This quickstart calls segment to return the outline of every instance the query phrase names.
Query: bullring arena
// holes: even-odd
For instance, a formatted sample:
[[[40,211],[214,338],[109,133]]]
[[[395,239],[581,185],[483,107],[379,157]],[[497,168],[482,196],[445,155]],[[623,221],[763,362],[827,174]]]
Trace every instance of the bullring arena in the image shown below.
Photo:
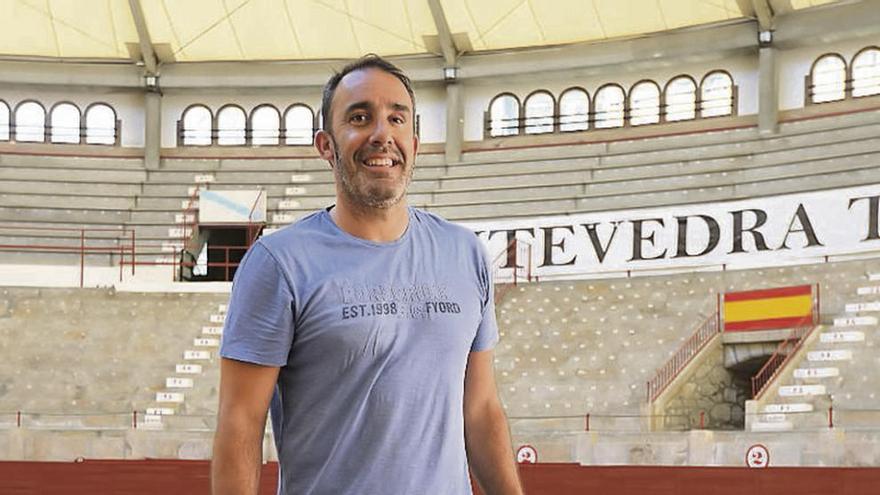
[[[390,58],[414,79],[420,148],[409,203],[467,226],[484,242],[492,260],[500,341],[495,350],[495,375],[528,494],[871,494],[880,487],[880,326],[880,2],[873,0],[682,0],[677,2],[577,0],[348,0],[0,0],[0,470],[0,493],[209,493],[209,468],[218,401],[219,349],[232,279],[242,257],[253,241],[335,201],[333,173],[312,146],[320,121],[321,87],[334,70],[368,52]],[[278,466],[271,430],[265,431],[262,493],[274,493]]]

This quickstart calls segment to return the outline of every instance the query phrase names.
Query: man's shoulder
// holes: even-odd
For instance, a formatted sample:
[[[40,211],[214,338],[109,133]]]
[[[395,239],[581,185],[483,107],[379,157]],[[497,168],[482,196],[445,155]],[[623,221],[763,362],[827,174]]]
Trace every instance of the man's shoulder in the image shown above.
[[[269,234],[261,236],[258,242],[269,251],[275,251],[284,250],[297,245],[301,242],[310,238],[317,234],[323,232],[323,225],[322,218],[325,210],[318,210],[303,217],[290,224],[275,231]]]
[[[443,237],[458,243],[464,243],[473,247],[480,247],[481,243],[474,231],[467,227],[448,220],[434,213],[413,207],[414,218],[423,226],[433,232],[437,233]]]

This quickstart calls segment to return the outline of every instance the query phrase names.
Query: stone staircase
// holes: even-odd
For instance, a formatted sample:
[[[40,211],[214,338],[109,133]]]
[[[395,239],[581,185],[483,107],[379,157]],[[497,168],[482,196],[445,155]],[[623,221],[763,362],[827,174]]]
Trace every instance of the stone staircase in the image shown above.
[[[191,430],[205,429],[212,432],[214,423],[213,417],[216,412],[217,393],[219,385],[218,352],[227,308],[227,304],[218,304],[216,313],[210,314],[208,324],[201,327],[201,333],[193,338],[191,348],[183,350],[181,362],[175,364],[174,373],[166,377],[164,390],[155,393],[155,398],[138,423],[139,428],[150,429],[181,428]]]

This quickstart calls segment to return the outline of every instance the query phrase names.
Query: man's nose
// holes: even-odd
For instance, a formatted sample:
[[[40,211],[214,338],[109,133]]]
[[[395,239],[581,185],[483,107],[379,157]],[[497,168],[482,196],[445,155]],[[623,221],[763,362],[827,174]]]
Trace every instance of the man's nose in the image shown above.
[[[371,137],[371,143],[375,146],[385,146],[390,144],[393,142],[392,137],[392,129],[391,124],[383,119],[378,119],[374,127]]]

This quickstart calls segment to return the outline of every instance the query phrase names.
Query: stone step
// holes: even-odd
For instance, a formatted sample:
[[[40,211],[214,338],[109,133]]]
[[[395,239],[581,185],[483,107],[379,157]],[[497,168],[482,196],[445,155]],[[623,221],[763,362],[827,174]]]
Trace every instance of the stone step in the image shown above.
[[[193,388],[194,383],[191,378],[167,377],[166,380],[166,388]]]
[[[878,318],[871,316],[859,316],[857,317],[843,317],[834,319],[834,327],[850,327],[855,326],[878,325]]]
[[[787,421],[777,422],[762,422],[753,422],[751,426],[752,431],[762,432],[785,431],[789,431],[793,429],[792,423]]]
[[[304,183],[313,182],[314,178],[312,174],[292,174],[290,177],[290,183]]]
[[[785,386],[780,386],[777,394],[781,397],[796,397],[816,395],[822,395],[826,394],[826,387],[823,385],[789,385]]]
[[[297,219],[299,215],[284,213],[273,213],[271,216],[271,224],[287,224],[291,223]],[[264,235],[268,233],[264,232]]]
[[[203,184],[215,182],[215,176],[212,174],[199,174],[194,176],[193,182],[197,184]]]
[[[873,295],[880,294],[880,286],[866,286],[857,288],[857,295]]]
[[[284,192],[285,196],[298,196],[307,194],[306,188],[301,186],[294,186],[290,187],[286,187]]]
[[[228,308],[227,304],[219,304],[217,309],[218,313],[224,314],[227,312]]]
[[[212,323],[224,323],[225,321],[225,314],[211,314],[208,320]]]
[[[223,326],[202,326],[202,334],[207,335],[222,335],[223,331]]]
[[[211,354],[209,351],[193,350],[185,350],[184,353],[184,360],[211,360]]]
[[[867,276],[869,281],[880,281],[880,272],[876,273],[868,273]]]
[[[161,415],[155,415],[147,414],[143,416],[143,420],[138,423],[138,428],[143,429],[154,430],[158,430],[163,429],[163,423]]]
[[[193,345],[197,347],[219,347],[220,343],[220,339],[208,338],[194,338]]]
[[[157,392],[155,401],[159,403],[183,403],[185,398],[184,393],[168,392]]]
[[[807,403],[784,403],[780,404],[769,404],[764,407],[764,413],[797,413],[812,412],[814,408],[813,404]]]
[[[807,360],[812,362],[825,361],[845,361],[852,360],[852,350],[820,350],[818,351],[811,351],[807,353]]]
[[[834,332],[828,332],[820,334],[820,341],[823,343],[838,343],[861,342],[865,341],[865,336],[864,332],[854,331],[836,331]]]
[[[836,377],[840,375],[839,368],[833,367],[823,367],[821,368],[799,368],[794,370],[793,377],[802,379],[811,378],[823,378]]]
[[[786,421],[786,415],[783,413],[771,413],[769,414],[763,414],[759,415],[760,421],[770,423],[778,423]]]
[[[172,408],[162,407],[152,407],[146,409],[146,415],[161,416],[165,416],[174,415],[176,411]]]
[[[177,364],[175,368],[175,372],[179,374],[202,374],[202,366],[197,364]]]
[[[880,311],[880,301],[870,301],[872,302],[853,303],[849,303],[845,305],[845,311],[848,313],[873,312]]]

